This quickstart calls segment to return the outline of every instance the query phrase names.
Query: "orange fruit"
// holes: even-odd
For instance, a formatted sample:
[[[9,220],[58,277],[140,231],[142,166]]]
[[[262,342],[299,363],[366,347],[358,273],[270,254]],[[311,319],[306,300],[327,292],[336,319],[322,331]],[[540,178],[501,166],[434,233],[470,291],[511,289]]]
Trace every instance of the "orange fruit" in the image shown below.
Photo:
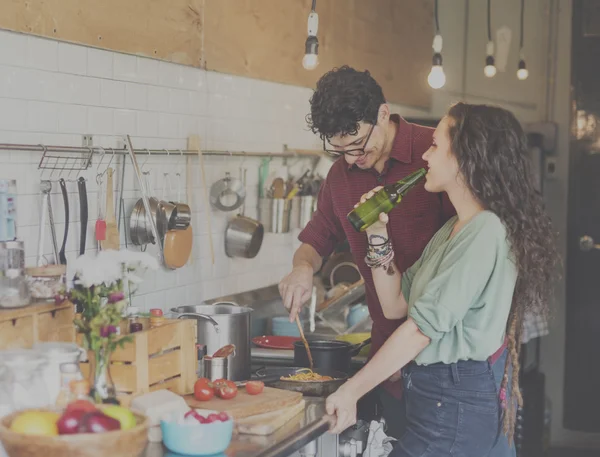
[[[58,434],[57,422],[60,416],[58,413],[42,411],[27,411],[17,416],[12,422],[10,428],[13,432],[33,435],[54,436]]]

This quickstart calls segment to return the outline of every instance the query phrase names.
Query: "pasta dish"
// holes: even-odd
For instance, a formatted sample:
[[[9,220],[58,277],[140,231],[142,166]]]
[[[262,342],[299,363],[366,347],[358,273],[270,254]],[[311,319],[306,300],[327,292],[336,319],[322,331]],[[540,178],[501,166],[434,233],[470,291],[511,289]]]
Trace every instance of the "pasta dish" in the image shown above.
[[[286,376],[282,376],[280,379],[284,381],[291,381],[312,382],[331,381],[335,379],[330,376],[324,376],[320,375],[309,368],[305,368],[296,371],[295,375]]]

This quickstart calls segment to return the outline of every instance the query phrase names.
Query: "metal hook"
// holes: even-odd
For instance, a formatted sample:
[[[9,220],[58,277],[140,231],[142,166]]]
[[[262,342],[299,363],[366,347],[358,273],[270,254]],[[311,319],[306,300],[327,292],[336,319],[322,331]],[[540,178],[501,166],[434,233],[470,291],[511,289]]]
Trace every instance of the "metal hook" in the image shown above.
[[[97,166],[96,171],[98,171],[101,164],[103,160],[106,153],[105,149],[103,147],[99,146],[98,145],[98,149],[100,149],[102,153],[100,160]]]
[[[149,159],[151,155],[151,153],[149,149],[147,148],[145,148],[145,150],[147,153],[147,157],[143,164],[142,163],[141,169],[143,174],[147,174],[149,172],[145,172],[144,169],[144,168]]]
[[[42,159],[41,158],[40,163],[37,167],[42,169],[42,171],[40,174],[40,179],[43,179],[43,176],[46,168],[45,167],[43,168],[41,167],[43,162],[44,158],[46,158],[47,149],[45,145],[42,144],[38,145],[42,148],[43,152]]]

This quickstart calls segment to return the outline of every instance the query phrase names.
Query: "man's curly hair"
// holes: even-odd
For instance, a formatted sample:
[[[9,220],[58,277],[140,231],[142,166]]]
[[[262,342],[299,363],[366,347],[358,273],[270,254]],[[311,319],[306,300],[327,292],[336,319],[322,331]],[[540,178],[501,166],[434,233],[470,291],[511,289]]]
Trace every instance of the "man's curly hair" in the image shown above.
[[[311,112],[306,118],[309,128],[323,139],[329,139],[336,135],[355,135],[359,128],[359,122],[363,121],[374,125],[377,121],[379,107],[386,102],[382,89],[368,71],[361,72],[348,66],[343,66],[332,70],[321,77],[310,100]]]

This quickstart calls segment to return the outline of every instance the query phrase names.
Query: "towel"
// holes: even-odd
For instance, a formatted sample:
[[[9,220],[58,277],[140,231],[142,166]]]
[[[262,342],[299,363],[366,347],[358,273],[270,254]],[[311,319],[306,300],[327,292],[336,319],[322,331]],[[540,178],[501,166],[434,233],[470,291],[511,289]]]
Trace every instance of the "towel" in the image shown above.
[[[379,421],[372,420],[370,424],[369,433],[365,450],[363,453],[363,457],[387,457],[393,449],[393,442],[397,440],[392,437],[388,437],[385,432],[385,424],[383,420],[378,422]]]

